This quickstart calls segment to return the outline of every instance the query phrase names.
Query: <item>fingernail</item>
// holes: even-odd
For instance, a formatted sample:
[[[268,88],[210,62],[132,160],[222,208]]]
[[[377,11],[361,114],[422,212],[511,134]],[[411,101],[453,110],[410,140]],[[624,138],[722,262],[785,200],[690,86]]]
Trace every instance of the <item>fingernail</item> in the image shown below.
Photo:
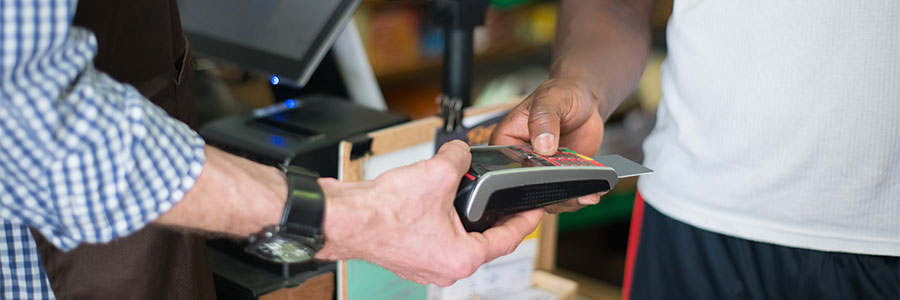
[[[597,202],[599,201],[595,201],[594,198],[590,197],[579,197],[578,199],[578,203],[584,205],[591,205],[599,203]]]
[[[553,134],[549,133],[542,133],[535,138],[533,145],[536,151],[543,154],[548,154],[554,152],[552,148],[555,146],[555,138]]]

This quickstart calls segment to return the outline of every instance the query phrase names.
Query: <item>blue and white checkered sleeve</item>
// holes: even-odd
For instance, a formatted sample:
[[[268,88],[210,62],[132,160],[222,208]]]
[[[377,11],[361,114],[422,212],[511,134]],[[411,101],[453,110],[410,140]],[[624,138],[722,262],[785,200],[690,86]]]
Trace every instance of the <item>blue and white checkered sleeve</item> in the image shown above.
[[[131,86],[119,83],[93,68],[92,61],[97,49],[96,39],[90,31],[70,25],[76,6],[75,0],[0,0],[0,114],[0,219],[34,227],[62,250],[70,249],[81,243],[105,242],[138,230],[168,210],[183,197],[201,171],[204,158],[204,142],[194,131],[169,116],[142,96]]]

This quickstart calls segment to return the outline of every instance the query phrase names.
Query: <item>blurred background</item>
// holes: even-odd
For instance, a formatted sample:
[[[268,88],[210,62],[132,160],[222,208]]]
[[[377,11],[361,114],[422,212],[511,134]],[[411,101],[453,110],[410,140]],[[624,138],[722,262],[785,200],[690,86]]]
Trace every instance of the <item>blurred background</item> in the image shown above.
[[[364,0],[353,16],[367,55],[389,111],[413,120],[438,114],[438,106],[434,99],[441,91],[441,60],[444,43],[440,27],[429,20],[426,1],[387,0]],[[521,99],[547,78],[556,24],[558,0],[492,0],[483,25],[475,29],[472,92],[473,106],[492,105]],[[620,299],[629,223],[635,191],[635,180],[623,180],[598,204],[576,212],[560,214],[555,273],[578,282],[580,299]],[[264,77],[200,57],[196,58],[198,113],[201,124],[225,116],[242,113],[306,95],[327,93],[348,98],[348,88],[339,77],[333,54],[329,52],[303,89],[297,89],[283,83],[276,77]],[[653,125],[657,104],[661,96],[659,85],[660,64],[665,55],[665,25],[672,8],[672,0],[658,0],[655,5],[652,22],[653,48],[648,64],[637,90],[625,101],[608,121],[600,153],[616,153],[641,162],[641,143]]]

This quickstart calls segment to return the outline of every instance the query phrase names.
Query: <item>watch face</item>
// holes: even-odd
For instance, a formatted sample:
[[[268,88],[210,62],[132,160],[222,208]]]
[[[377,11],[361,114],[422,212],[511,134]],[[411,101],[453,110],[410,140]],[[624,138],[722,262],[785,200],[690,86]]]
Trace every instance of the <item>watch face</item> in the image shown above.
[[[249,245],[246,249],[249,252],[267,260],[282,263],[298,263],[310,260],[314,254],[313,249],[306,245],[300,242],[283,238],[275,235],[274,237],[263,239]]]

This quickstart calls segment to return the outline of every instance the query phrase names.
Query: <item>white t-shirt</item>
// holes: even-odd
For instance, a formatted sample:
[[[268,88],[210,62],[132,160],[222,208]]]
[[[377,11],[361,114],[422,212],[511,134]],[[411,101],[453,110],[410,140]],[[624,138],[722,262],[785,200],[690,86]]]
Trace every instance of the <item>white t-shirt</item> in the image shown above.
[[[666,215],[699,228],[751,240],[824,251],[900,256],[900,0],[823,1],[722,1],[676,0],[668,28],[668,55],[662,70],[663,100],[659,108],[657,125],[644,144],[645,164],[657,173],[640,178],[639,189],[648,203]]]

